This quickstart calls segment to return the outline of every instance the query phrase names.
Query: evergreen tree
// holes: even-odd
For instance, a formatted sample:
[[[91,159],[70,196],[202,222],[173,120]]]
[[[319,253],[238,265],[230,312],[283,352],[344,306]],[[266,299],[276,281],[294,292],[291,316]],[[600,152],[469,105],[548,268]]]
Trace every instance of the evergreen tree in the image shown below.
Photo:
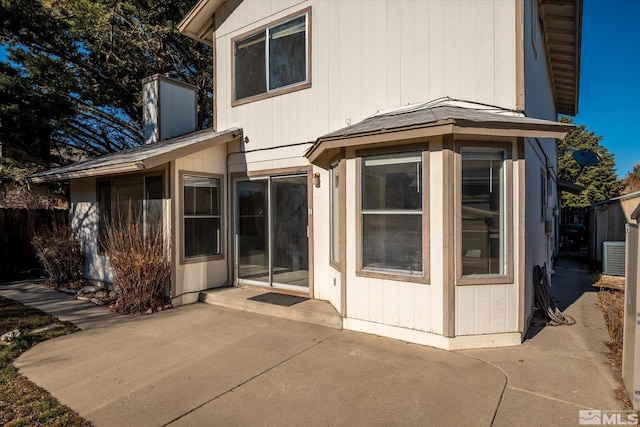
[[[594,203],[619,196],[625,184],[616,177],[614,156],[604,146],[600,145],[601,137],[589,131],[585,125],[581,125],[569,133],[558,145],[558,180],[572,182],[583,187],[583,191],[578,195],[562,192],[562,206],[567,207],[577,208],[586,207]],[[574,159],[573,152],[577,150],[588,150],[596,153],[600,160],[597,166],[588,166],[581,169],[580,165]],[[560,120],[564,123],[574,123],[571,118],[563,116]]]
[[[142,78],[158,73],[174,73],[178,78],[199,88],[199,129],[211,127],[212,53],[211,48],[179,34],[176,25],[194,4],[194,0],[0,0],[0,41],[10,53],[0,69],[2,76],[15,92],[11,99],[0,99],[0,127],[4,128],[1,138],[12,132],[26,144],[34,144],[38,142],[28,131],[21,135],[16,123],[41,122],[33,125],[44,132],[48,129],[51,143],[82,147],[95,153],[112,152],[143,143],[141,96]],[[43,112],[39,105],[47,106]]]
[[[63,127],[66,119],[73,116],[75,107],[56,91],[40,91],[36,82],[21,75],[19,71],[13,68],[8,63],[0,63],[0,142],[4,146],[2,155],[20,161],[31,161],[47,164],[49,159],[49,152],[51,135],[56,128]]]
[[[627,173],[627,175],[624,180],[626,186],[625,193],[628,194],[635,192],[640,191],[640,163],[636,163],[631,171]]]

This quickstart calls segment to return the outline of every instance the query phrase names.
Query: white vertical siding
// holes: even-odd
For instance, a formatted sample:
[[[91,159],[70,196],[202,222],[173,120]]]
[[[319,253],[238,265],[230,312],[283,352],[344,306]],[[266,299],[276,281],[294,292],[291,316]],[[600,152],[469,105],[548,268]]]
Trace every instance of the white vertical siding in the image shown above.
[[[495,58],[498,45],[495,39],[498,35],[494,28],[495,24],[495,17],[496,13],[491,2],[482,1],[476,3],[475,16],[477,22],[486,23],[482,26],[475,26],[475,32],[474,37],[477,50],[484,53],[487,57]],[[494,94],[496,66],[502,66],[502,64],[497,64],[497,60],[491,61],[476,61],[476,92],[479,99],[490,99]],[[482,37],[482,32],[490,31],[494,32],[494,38]]]
[[[347,285],[346,289],[347,317],[374,323],[402,327],[420,331],[442,333],[442,313],[441,284],[426,284],[357,276],[355,272],[357,268],[356,263],[356,246],[360,238],[356,223],[357,208],[355,195],[357,178],[356,161],[348,158],[346,165],[347,210],[346,217]],[[438,289],[439,300],[431,299],[432,288]],[[441,176],[441,168],[436,168],[438,172]],[[441,184],[441,177],[437,182]]]
[[[98,212],[96,188],[96,182],[95,178],[84,178],[82,179],[75,179],[70,181],[70,200],[71,204],[70,215],[70,224],[73,230],[75,230],[82,243],[85,254],[85,260],[84,275],[87,279],[113,283],[113,275],[108,264],[106,257],[98,254]]]
[[[456,314],[455,318],[456,336],[503,333],[508,332],[518,332],[517,318],[518,314],[517,284],[463,286],[457,286],[455,294],[456,304]]]
[[[258,1],[240,2],[231,17],[219,23],[215,36],[217,72],[216,108],[218,129],[241,126],[250,140],[248,151],[316,141],[319,136],[359,121],[379,110],[426,101],[445,96],[516,109],[516,2],[499,0],[442,0]],[[430,285],[356,276],[356,245],[360,236],[356,224],[356,163],[351,152],[347,152],[345,184],[347,189],[346,218],[346,246],[347,270],[346,302],[347,318],[438,334],[443,334],[444,308],[444,251],[446,234],[442,229],[443,217],[442,204],[451,196],[443,193],[443,158],[441,149],[430,152]],[[312,50],[312,83],[311,88],[232,107],[231,38],[311,6]],[[518,284],[455,286],[455,335],[496,334],[518,331]],[[329,300],[336,308],[340,306],[340,273],[329,266],[329,189],[324,185],[319,189],[313,189],[314,217],[315,297]],[[292,159],[293,154],[301,156],[306,146],[293,147],[247,153],[245,159],[248,170],[271,169],[305,162],[305,158]],[[518,206],[517,170],[514,166],[514,207]],[[323,182],[328,182],[327,171],[315,170]],[[513,233],[516,264],[518,257],[517,233]],[[518,224],[516,211],[513,219],[514,229]],[[239,156],[230,162],[241,161]]]
[[[346,205],[346,236],[345,243],[346,247],[347,271],[346,282],[347,280],[346,293],[346,316],[361,319],[368,319],[368,293],[366,287],[356,287],[354,281],[355,277],[354,273],[353,264],[356,257],[356,250],[355,239],[357,235],[356,218],[356,208],[357,208],[354,190],[356,187],[356,163],[353,159],[346,160],[346,176],[344,177],[347,190]]]
[[[541,216],[541,204],[546,203],[549,209],[558,208],[556,179],[557,166],[557,159],[554,140],[538,140],[528,137],[525,142],[526,174],[526,187],[525,191],[527,214],[525,222],[526,226],[526,255],[525,276],[526,280],[525,301],[525,311],[530,311],[534,303],[533,279],[532,273],[535,265],[543,266],[546,262],[549,270],[550,266],[550,258],[555,252],[555,244],[553,236],[548,236],[545,231],[545,219],[555,220],[553,217]],[[547,193],[547,197],[543,199],[541,184],[541,177],[542,171],[549,171],[552,181],[552,193]]]
[[[226,214],[229,206],[228,192],[229,184],[226,179],[226,146],[218,146],[201,151],[193,155],[180,158],[175,160],[175,174],[174,185],[171,189],[171,195],[176,201],[174,205],[175,209],[172,213],[175,219],[174,224],[174,240],[176,247],[173,265],[175,272],[175,284],[173,284],[173,304],[177,305],[194,302],[198,300],[198,291],[224,285],[228,282],[228,274],[227,264],[230,257],[227,232],[230,225],[229,218]],[[223,201],[222,227],[224,259],[182,264],[180,260],[181,252],[184,248],[183,241],[183,219],[180,214],[182,200],[180,196],[182,192],[179,174],[183,171],[217,174],[225,176],[220,195]]]
[[[526,204],[528,213],[526,219],[526,256],[525,275],[526,279],[525,298],[525,316],[529,317],[534,301],[532,272],[535,265],[549,264],[551,258],[557,251],[557,232],[555,228],[551,236],[546,236],[543,218],[538,214],[542,200],[540,181],[541,169],[549,172],[552,182],[545,201],[550,209],[559,208],[557,185],[557,148],[555,140],[545,139],[527,138],[525,142],[526,174]],[[551,80],[541,27],[539,21],[537,3],[532,1],[524,3],[524,51],[525,115],[556,121],[557,115],[555,105],[553,85]],[[554,222],[554,229],[558,224],[557,219],[550,217]]]
[[[533,1],[526,1],[524,5],[524,55],[525,67],[524,71],[525,85],[525,112],[527,116],[551,120],[556,120],[557,114],[555,107],[554,91],[549,70],[542,32],[539,21],[537,3]]]
[[[494,66],[493,81],[490,85],[493,91],[496,102],[489,104],[500,105],[515,110],[516,94],[516,74],[515,70],[516,56],[515,27],[516,5],[516,1],[508,2],[499,0],[494,10],[494,20],[488,24],[493,28],[494,51],[482,53],[495,61]],[[502,104],[499,100],[509,100],[511,104]]]
[[[310,1],[244,1],[216,30],[217,100],[218,129],[241,126],[252,142],[252,148],[264,148],[314,140],[321,135],[359,121],[381,109],[422,102],[444,96],[515,108],[515,2],[492,0],[473,2],[462,0],[402,1],[386,0]],[[312,88],[232,107],[231,39],[275,20],[311,6],[312,46]]]
[[[431,301],[431,289],[429,284],[422,284],[357,276],[353,274],[347,274],[347,317],[360,320],[376,323],[407,328],[427,332],[441,333],[432,327],[431,316],[435,305],[441,307],[442,301]],[[436,312],[441,312],[441,308],[435,307]]]
[[[341,276],[340,271],[336,269],[330,264],[331,242],[330,236],[331,234],[331,210],[330,192],[329,190],[331,183],[329,171],[319,168],[314,167],[312,173],[320,173],[321,189],[325,189],[328,191],[320,191],[314,187],[308,190],[312,191],[313,201],[313,222],[311,225],[313,228],[313,250],[314,276],[313,297],[315,298],[329,301],[339,313],[341,308],[342,289]]]
[[[158,105],[160,116],[160,140],[166,139],[192,132],[197,129],[197,90],[188,88],[181,85],[170,82],[160,79],[158,91]]]
[[[520,197],[520,183],[518,170],[521,164],[514,160],[512,171],[513,184],[511,197],[513,209],[510,213],[512,222],[511,243],[514,251],[508,254],[513,265],[513,283],[501,284],[459,285],[455,286],[455,335],[459,336],[502,333],[519,332],[519,277],[518,271],[521,267],[519,261],[521,254],[519,247],[519,233],[518,226],[520,213],[518,209]],[[513,151],[513,157],[517,159],[517,148],[514,142]],[[535,183],[540,186],[539,176]],[[533,207],[534,214],[540,210]]]

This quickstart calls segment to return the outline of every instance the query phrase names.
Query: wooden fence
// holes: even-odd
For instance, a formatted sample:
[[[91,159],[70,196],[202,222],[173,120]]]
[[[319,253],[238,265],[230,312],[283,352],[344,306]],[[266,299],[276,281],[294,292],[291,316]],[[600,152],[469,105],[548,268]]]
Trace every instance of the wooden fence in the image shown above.
[[[5,280],[15,278],[27,274],[31,270],[40,268],[40,264],[36,257],[31,241],[35,234],[40,230],[47,227],[68,225],[69,210],[65,209],[41,210],[19,209],[0,209],[0,279]]]

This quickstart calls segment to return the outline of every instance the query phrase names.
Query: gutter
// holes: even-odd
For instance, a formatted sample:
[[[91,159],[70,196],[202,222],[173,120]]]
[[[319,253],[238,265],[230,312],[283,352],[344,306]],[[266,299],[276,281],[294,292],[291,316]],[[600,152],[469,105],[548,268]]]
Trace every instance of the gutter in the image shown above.
[[[147,169],[146,168],[143,161],[137,161],[139,162],[130,163],[118,166],[106,166],[94,168],[86,170],[65,173],[63,172],[41,176],[34,176],[27,178],[27,182],[34,183],[41,183],[71,179],[82,178],[104,175],[130,172],[134,172]]]

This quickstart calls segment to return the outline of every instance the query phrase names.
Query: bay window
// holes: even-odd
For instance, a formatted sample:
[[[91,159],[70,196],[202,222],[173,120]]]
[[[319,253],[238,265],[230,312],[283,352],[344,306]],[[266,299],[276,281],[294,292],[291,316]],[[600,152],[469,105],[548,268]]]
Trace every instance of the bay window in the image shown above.
[[[508,255],[507,250],[507,183],[506,164],[507,150],[502,148],[464,147],[461,151],[461,254],[462,258],[461,269],[461,276],[490,275],[506,275]]]
[[[362,158],[361,205],[361,267],[363,271],[378,271],[396,274],[422,276],[424,271],[423,260],[423,184],[422,151],[369,156]]]
[[[339,164],[335,164],[330,169],[330,184],[331,202],[330,200],[331,237],[330,260],[336,264],[340,264],[340,236],[341,232],[340,227],[340,203],[339,180]]]

